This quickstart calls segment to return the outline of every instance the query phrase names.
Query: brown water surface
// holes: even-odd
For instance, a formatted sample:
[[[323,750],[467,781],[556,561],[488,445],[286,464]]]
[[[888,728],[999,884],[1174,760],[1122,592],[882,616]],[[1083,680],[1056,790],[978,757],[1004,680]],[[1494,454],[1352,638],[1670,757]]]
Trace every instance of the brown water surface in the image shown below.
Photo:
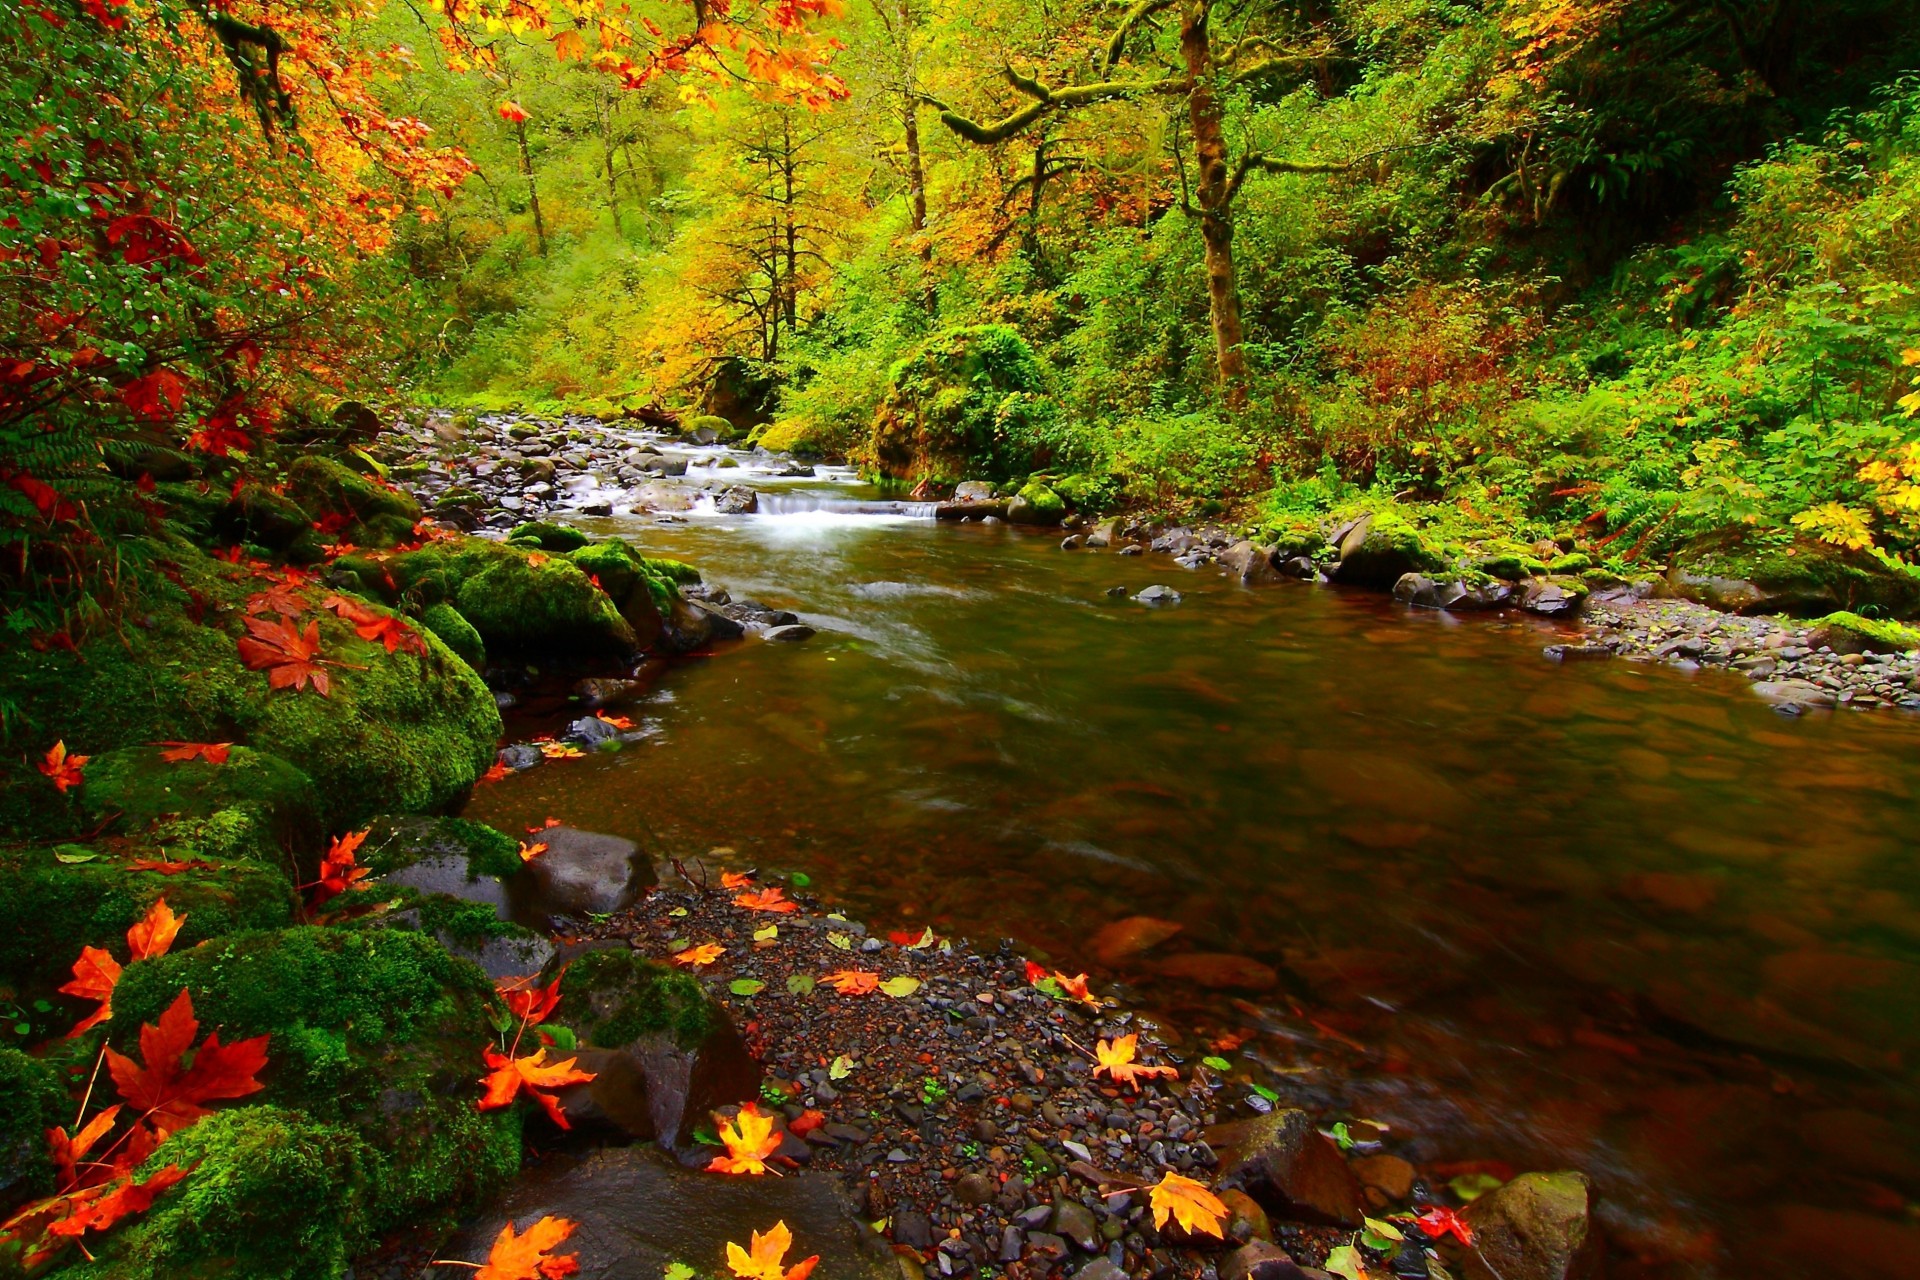
[[[739,596],[794,609],[822,633],[803,645],[744,642],[680,666],[629,713],[653,734],[620,754],[545,766],[478,792],[467,814],[513,831],[552,815],[682,854],[731,845],[737,862],[807,871],[819,891],[883,927],[923,924],[988,940],[1006,935],[1122,990],[1195,1040],[1255,1031],[1237,1057],[1291,1099],[1391,1124],[1395,1149],[1421,1163],[1586,1169],[1602,1185],[1619,1274],[1638,1276],[1886,1276],[1920,1265],[1920,1139],[1913,1064],[1920,1053],[1920,862],[1913,853],[1920,724],[1898,713],[1781,717],[1732,677],[1622,663],[1557,666],[1539,656],[1552,635],[1531,621],[1456,620],[1359,594],[1292,583],[1252,590],[1151,557],[1075,552],[1013,529],[801,511],[663,525],[632,518],[599,522],[651,552],[687,559]],[[1180,924],[1182,932],[1133,959],[1102,968],[1087,941],[1108,922],[1144,914]],[[1184,602],[1158,611],[1106,594],[1158,582],[1177,587]]]

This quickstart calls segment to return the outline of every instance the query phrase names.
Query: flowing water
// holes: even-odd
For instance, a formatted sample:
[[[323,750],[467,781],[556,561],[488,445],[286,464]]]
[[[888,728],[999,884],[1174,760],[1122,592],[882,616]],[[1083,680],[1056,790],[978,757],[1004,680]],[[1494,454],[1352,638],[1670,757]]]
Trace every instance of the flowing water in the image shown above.
[[[679,665],[627,712],[652,734],[622,753],[542,767],[479,792],[467,814],[513,831],[550,815],[682,853],[730,845],[732,862],[807,871],[820,891],[876,924],[1016,940],[1154,1010],[1190,1044],[1253,1031],[1239,1053],[1288,1097],[1390,1125],[1394,1149],[1444,1174],[1576,1167],[1601,1185],[1617,1276],[1888,1276],[1920,1263],[1920,1125],[1913,1066],[1920,1053],[1920,862],[1913,853],[1920,722],[1893,712],[1781,717],[1732,677],[1624,663],[1556,666],[1539,655],[1554,634],[1535,621],[1455,620],[1372,596],[1294,583],[1251,589],[1153,557],[1059,551],[1056,539],[1001,526],[935,524],[924,505],[889,503],[840,477],[762,481],[764,515],[581,520],[697,566],[735,595],[794,610],[821,633],[801,645],[743,641]],[[1182,926],[1156,948],[1102,967],[1088,941],[1109,922],[1144,914]],[[1184,593],[1178,607],[1152,609],[1107,593],[1161,581]]]

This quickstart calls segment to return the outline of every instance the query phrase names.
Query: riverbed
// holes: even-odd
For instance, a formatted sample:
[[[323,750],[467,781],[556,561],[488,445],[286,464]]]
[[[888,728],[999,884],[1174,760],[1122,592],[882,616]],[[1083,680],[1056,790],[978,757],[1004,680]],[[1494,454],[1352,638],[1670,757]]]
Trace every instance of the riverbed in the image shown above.
[[[939,523],[833,472],[813,479],[756,478],[734,471],[762,492],[761,514],[582,517],[575,524],[699,566],[710,583],[797,614],[819,634],[803,643],[730,642],[679,664],[625,713],[648,734],[623,752],[546,765],[479,791],[466,815],[514,831],[553,815],[672,854],[730,847],[732,862],[805,871],[818,891],[878,925],[1013,939],[1157,1012],[1197,1056],[1246,1035],[1235,1055],[1290,1101],[1389,1125],[1394,1150],[1445,1173],[1579,1167],[1600,1184],[1620,1275],[1682,1276],[1882,1275],[1920,1185],[1920,1127],[1912,1062],[1920,1050],[1920,885],[1912,839],[1920,722],[1902,713],[1778,715],[1739,676],[1624,662],[1558,666],[1540,653],[1565,632],[1521,616],[1463,621],[1363,593],[1292,582],[1252,588],[1157,557],[1059,550],[1057,538],[1002,525]],[[1181,926],[1153,949],[1102,965],[1090,940],[1107,924],[1139,915]],[[1150,608],[1128,597],[1157,582],[1181,592],[1179,604]]]

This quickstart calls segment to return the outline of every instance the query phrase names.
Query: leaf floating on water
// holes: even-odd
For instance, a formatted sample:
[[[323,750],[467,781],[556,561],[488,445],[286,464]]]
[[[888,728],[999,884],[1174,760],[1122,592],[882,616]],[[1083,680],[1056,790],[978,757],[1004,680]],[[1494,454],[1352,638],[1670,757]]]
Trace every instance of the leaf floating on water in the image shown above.
[[[790,994],[803,995],[809,994],[815,989],[815,980],[810,974],[790,974],[786,981],[787,990]]]
[[[923,985],[919,979],[905,975],[900,975],[882,982],[878,986],[878,990],[893,998],[904,998],[916,992]]]
[[[1216,1056],[1207,1056],[1202,1059],[1202,1064],[1212,1070],[1224,1072],[1232,1069],[1232,1063],[1224,1058]]]
[[[803,872],[795,872],[789,878],[791,883],[796,887],[801,888],[805,888],[811,885],[811,877]]]
[[[729,985],[729,989],[733,994],[741,996],[752,996],[764,990],[766,984],[762,981],[755,979],[735,979]]]

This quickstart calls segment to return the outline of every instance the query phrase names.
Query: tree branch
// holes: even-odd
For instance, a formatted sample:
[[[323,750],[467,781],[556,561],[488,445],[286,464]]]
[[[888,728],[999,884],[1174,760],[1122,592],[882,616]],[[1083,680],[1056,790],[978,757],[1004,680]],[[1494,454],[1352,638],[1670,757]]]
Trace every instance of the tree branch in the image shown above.
[[[1052,113],[1102,101],[1154,93],[1184,92],[1190,87],[1186,78],[1134,81],[1104,81],[1053,89],[1008,67],[1004,74],[1016,89],[1035,100],[1027,106],[997,121],[983,124],[943,108],[939,118],[955,133],[979,145],[992,145],[1011,138]]]

